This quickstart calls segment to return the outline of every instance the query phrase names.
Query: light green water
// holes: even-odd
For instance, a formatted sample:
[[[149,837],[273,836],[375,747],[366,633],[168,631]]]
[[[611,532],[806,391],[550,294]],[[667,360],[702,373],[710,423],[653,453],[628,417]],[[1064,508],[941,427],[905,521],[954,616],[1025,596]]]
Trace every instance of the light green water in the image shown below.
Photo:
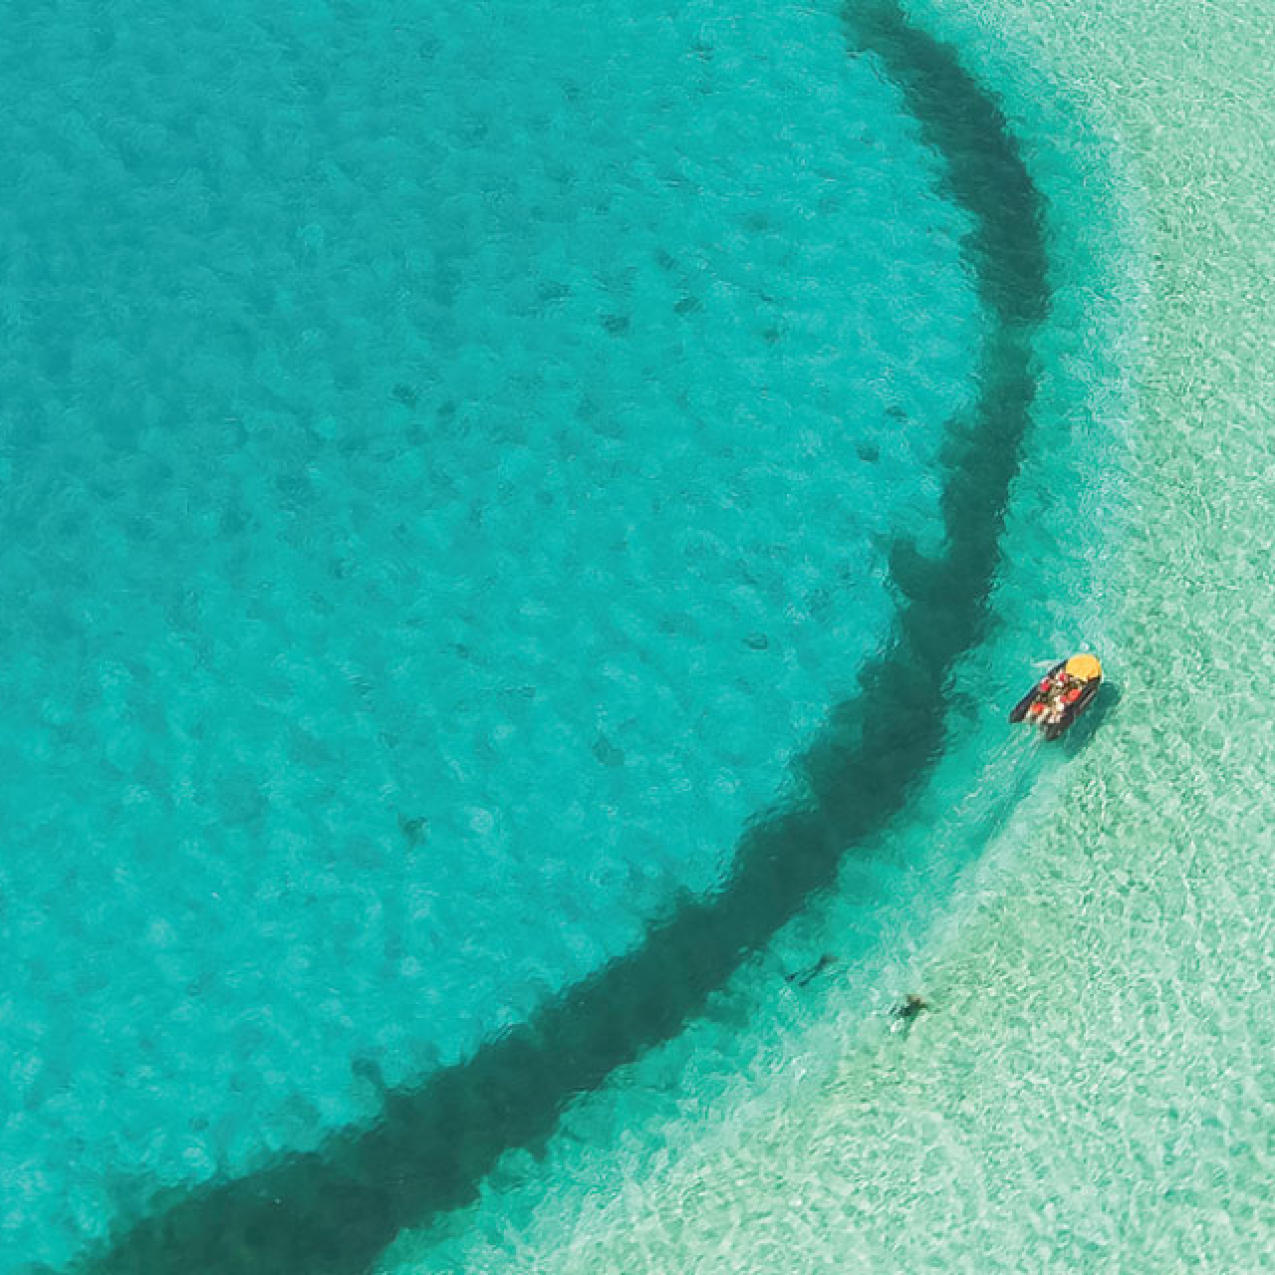
[[[835,1007],[802,1035],[810,1050],[773,1081],[742,1087],[712,1115],[685,1111],[656,1155],[617,1134],[605,1155],[571,1147],[572,1123],[559,1141],[557,1189],[529,1188],[521,1211],[492,1184],[459,1254],[470,1268],[576,1273],[895,1271],[1253,1272],[1275,1268],[1275,1006],[1269,992],[1275,970],[1275,879],[1267,788],[1275,757],[1264,669],[1274,646],[1270,590],[1275,311],[1266,296],[1275,252],[1270,136],[1275,135],[1275,4],[990,0],[946,5],[941,18],[914,5],[920,22],[956,41],[1036,146],[1034,175],[1063,221],[1113,192],[1074,187],[1041,138],[1054,121],[1058,159],[1093,136],[1066,133],[1075,106],[1145,189],[1149,293],[1141,325],[1101,295],[1071,297],[1075,325],[1107,322],[1135,376],[1137,410],[1111,413],[1128,425],[1127,469],[1112,478],[1124,518],[1109,554],[1082,554],[1092,584],[1087,604],[1123,698],[1084,752],[1049,775],[954,893],[946,914],[893,972],[934,1004],[907,1038],[876,1029],[855,1033]],[[1040,543],[1021,493],[1005,539],[1012,569],[999,604],[1007,619],[1041,593],[1020,551]],[[405,1269],[443,1268],[425,1236],[399,1249]],[[1030,84],[1055,86],[1056,104],[1014,98]],[[669,1071],[669,1087],[691,1093],[699,1081]],[[1082,543],[1089,511],[1074,515]]]

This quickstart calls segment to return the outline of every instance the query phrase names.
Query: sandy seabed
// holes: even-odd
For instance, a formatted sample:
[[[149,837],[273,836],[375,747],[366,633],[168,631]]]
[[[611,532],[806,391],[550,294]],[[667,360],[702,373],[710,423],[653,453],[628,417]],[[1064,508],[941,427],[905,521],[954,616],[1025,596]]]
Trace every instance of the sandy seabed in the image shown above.
[[[1275,713],[1264,670],[1275,652],[1270,501],[1275,491],[1275,213],[1269,195],[1275,180],[1275,3],[1123,0],[989,0],[912,9],[916,21],[964,50],[1014,121],[1020,112],[997,72],[1018,59],[1109,134],[1144,198],[1146,281],[1141,313],[1117,543],[1093,565],[1093,588],[1121,701],[1051,789],[1027,803],[967,886],[959,919],[936,931],[912,975],[936,1007],[905,1040],[883,1032],[848,1049],[820,1082],[674,1157],[660,1157],[605,1197],[508,1238],[509,1269],[565,1272],[925,1272],[1253,1272],[1275,1268],[1275,926],[1271,775],[1275,773]]]

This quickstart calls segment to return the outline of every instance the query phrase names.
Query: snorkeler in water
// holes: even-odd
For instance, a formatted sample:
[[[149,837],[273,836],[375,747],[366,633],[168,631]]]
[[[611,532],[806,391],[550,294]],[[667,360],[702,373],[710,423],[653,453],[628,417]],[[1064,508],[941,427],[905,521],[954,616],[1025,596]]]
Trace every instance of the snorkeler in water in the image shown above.
[[[820,974],[836,963],[836,957],[829,953],[824,953],[814,965],[803,971],[792,973],[787,976],[786,981],[793,984],[799,988],[804,988]]]
[[[891,1016],[894,1021],[895,1030],[907,1033],[921,1013],[930,1008],[928,1002],[918,995],[909,993],[904,1000],[896,1004],[891,1011]]]

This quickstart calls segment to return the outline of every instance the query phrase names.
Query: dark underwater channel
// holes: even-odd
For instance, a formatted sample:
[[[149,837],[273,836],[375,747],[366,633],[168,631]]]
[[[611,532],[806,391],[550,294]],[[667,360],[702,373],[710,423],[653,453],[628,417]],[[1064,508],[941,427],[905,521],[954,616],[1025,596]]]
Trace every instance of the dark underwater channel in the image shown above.
[[[901,11],[888,1],[846,11],[850,50],[877,55],[946,168],[946,191],[974,220],[964,253],[991,325],[980,367],[978,400],[968,416],[951,422],[942,461],[947,480],[941,503],[946,548],[938,559],[923,559],[908,541],[895,544],[890,563],[901,606],[888,647],[861,672],[859,694],[833,709],[826,727],[797,764],[808,802],[756,815],[737,846],[732,876],[711,898],[685,901],[649,931],[641,946],[541,1008],[528,1021],[411,1089],[388,1090],[377,1122],[331,1136],[316,1152],[293,1156],[246,1176],[166,1195],[148,1217],[122,1225],[109,1245],[74,1265],[80,1275],[280,1275],[360,1275],[402,1230],[472,1201],[480,1182],[507,1149],[543,1147],[572,1098],[599,1087],[614,1069],[675,1036],[737,969],[820,891],[834,885],[843,858],[898,815],[942,753],[946,726],[935,709],[958,658],[986,637],[991,619],[987,606],[1009,487],[1018,469],[1036,388],[1031,365],[1031,335],[1049,307],[1043,205],[997,103],[962,69],[956,51],[909,25]]]

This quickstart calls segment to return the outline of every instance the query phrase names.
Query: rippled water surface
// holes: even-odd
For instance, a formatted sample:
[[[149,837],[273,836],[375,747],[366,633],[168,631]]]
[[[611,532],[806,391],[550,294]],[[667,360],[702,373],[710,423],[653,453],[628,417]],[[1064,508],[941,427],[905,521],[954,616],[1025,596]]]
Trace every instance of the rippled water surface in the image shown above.
[[[189,1191],[322,1150],[334,1131],[377,1129],[390,1091],[405,1094],[644,944],[652,928],[687,903],[712,909],[752,818],[791,793],[791,760],[813,746],[917,596],[959,522],[952,471],[1001,381],[1015,439],[1024,398],[1003,372],[1006,303],[979,263],[991,249],[917,103],[925,66],[904,77],[850,40],[836,8],[598,3],[580,6],[420,4],[249,6],[34,5],[0,25],[0,79],[9,105],[0,150],[14,178],[1,201],[0,747],[4,760],[0,925],[8,971],[0,985],[1,1269],[67,1257]],[[633,1039],[667,1038],[718,976],[710,970],[690,995],[631,1006],[657,1023]],[[958,604],[946,647],[913,660],[936,677],[978,624]],[[984,482],[998,517],[1006,465]],[[389,1148],[360,1142],[374,1179]],[[748,922],[747,943],[766,939],[766,915]],[[194,1214],[215,1231],[218,1199]],[[886,877],[855,897],[887,898]]]
[[[947,172],[947,186],[975,220],[965,257],[998,322],[974,415],[991,431],[1017,409],[1025,419],[1007,502],[995,496],[987,463],[968,468],[983,481],[969,487],[949,472],[944,572],[927,576],[904,557],[891,561],[895,578],[911,590],[922,648],[947,629],[964,586],[982,614],[978,643],[945,677],[943,755],[909,791],[908,805],[846,850],[835,881],[717,996],[696,1024],[573,1106],[543,1154],[509,1151],[472,1206],[435,1215],[385,1255],[382,1270],[729,1271],[1027,1269],[1038,1256],[1072,1270],[1083,1247],[1059,1235],[1060,1217],[1084,1243],[1103,1229],[1082,1213],[1101,1193],[1058,1188],[1054,1105],[1034,1104],[1032,1121],[1006,1122],[1014,1095],[1037,1093],[1020,1043],[984,1035],[994,1023],[1026,1024],[1053,976],[1032,948],[1044,887],[1014,880],[1027,839],[1075,821],[1081,861],[1115,794],[1095,781],[1094,754],[1126,718],[1125,688],[1138,677],[1126,662],[1119,593],[1111,584],[1142,500],[1130,441],[1142,418],[1132,388],[1142,365],[1141,318],[1145,294],[1143,195],[1105,115],[1065,85],[1011,27],[983,27],[977,16],[851,5],[845,16],[846,43],[900,83]],[[1059,749],[1041,750],[1006,728],[1005,711],[1038,661],[1088,645],[1103,652],[1112,684],[1087,722]],[[933,965],[933,952],[964,952],[985,908],[1005,917],[1006,934],[966,959],[956,988]],[[1062,1069],[1092,1024],[1063,1016],[1038,1046]],[[907,1034],[885,1030],[890,999],[920,989],[932,1008]],[[992,538],[985,572],[955,569],[978,536]],[[1086,870],[1067,860],[1042,870],[1080,882]],[[955,1046],[924,1062],[936,1032]],[[1040,1176],[1019,1199],[1028,1168]],[[1073,916],[1049,915],[1063,933]]]
[[[914,7],[916,20],[957,47],[965,64],[1000,97],[1048,207],[1055,318],[1039,335],[1042,428],[1079,415],[1100,501],[1060,481],[1058,447],[1039,447],[1024,465],[1004,533],[997,607],[1008,623],[977,670],[983,689],[1036,648],[1067,649],[1082,633],[1101,646],[1118,693],[1087,742],[1032,777],[1031,796],[983,843],[981,865],[958,886],[947,921],[914,962],[888,972],[881,991],[922,990],[933,1006],[906,1037],[863,1025],[852,993],[832,989],[810,1023],[790,1032],[770,995],[752,1023],[753,1051],[723,1023],[712,1038],[719,1058],[764,1059],[759,1076],[725,1072],[709,1103],[694,1103],[707,1067],[667,1069],[664,1083],[689,1075],[659,1138],[634,1137],[616,1116],[642,1102],[636,1071],[596,1104],[597,1154],[563,1136],[550,1169],[516,1164],[475,1209],[423,1231],[395,1255],[399,1270],[443,1270],[457,1254],[494,1270],[823,1272],[828,1270],[1021,1272],[1260,1271],[1275,1267],[1275,1215],[1270,1198],[1274,1023],[1266,990],[1275,971],[1270,821],[1271,705],[1260,670],[1271,654],[1269,559],[1272,353],[1269,117],[1275,13],[1268,4],[1005,3]],[[934,842],[962,784],[934,781],[934,822],[897,829],[902,852]],[[998,788],[1008,771],[990,716],[981,789]],[[1081,561],[1085,570],[1060,578],[1055,564]]]

